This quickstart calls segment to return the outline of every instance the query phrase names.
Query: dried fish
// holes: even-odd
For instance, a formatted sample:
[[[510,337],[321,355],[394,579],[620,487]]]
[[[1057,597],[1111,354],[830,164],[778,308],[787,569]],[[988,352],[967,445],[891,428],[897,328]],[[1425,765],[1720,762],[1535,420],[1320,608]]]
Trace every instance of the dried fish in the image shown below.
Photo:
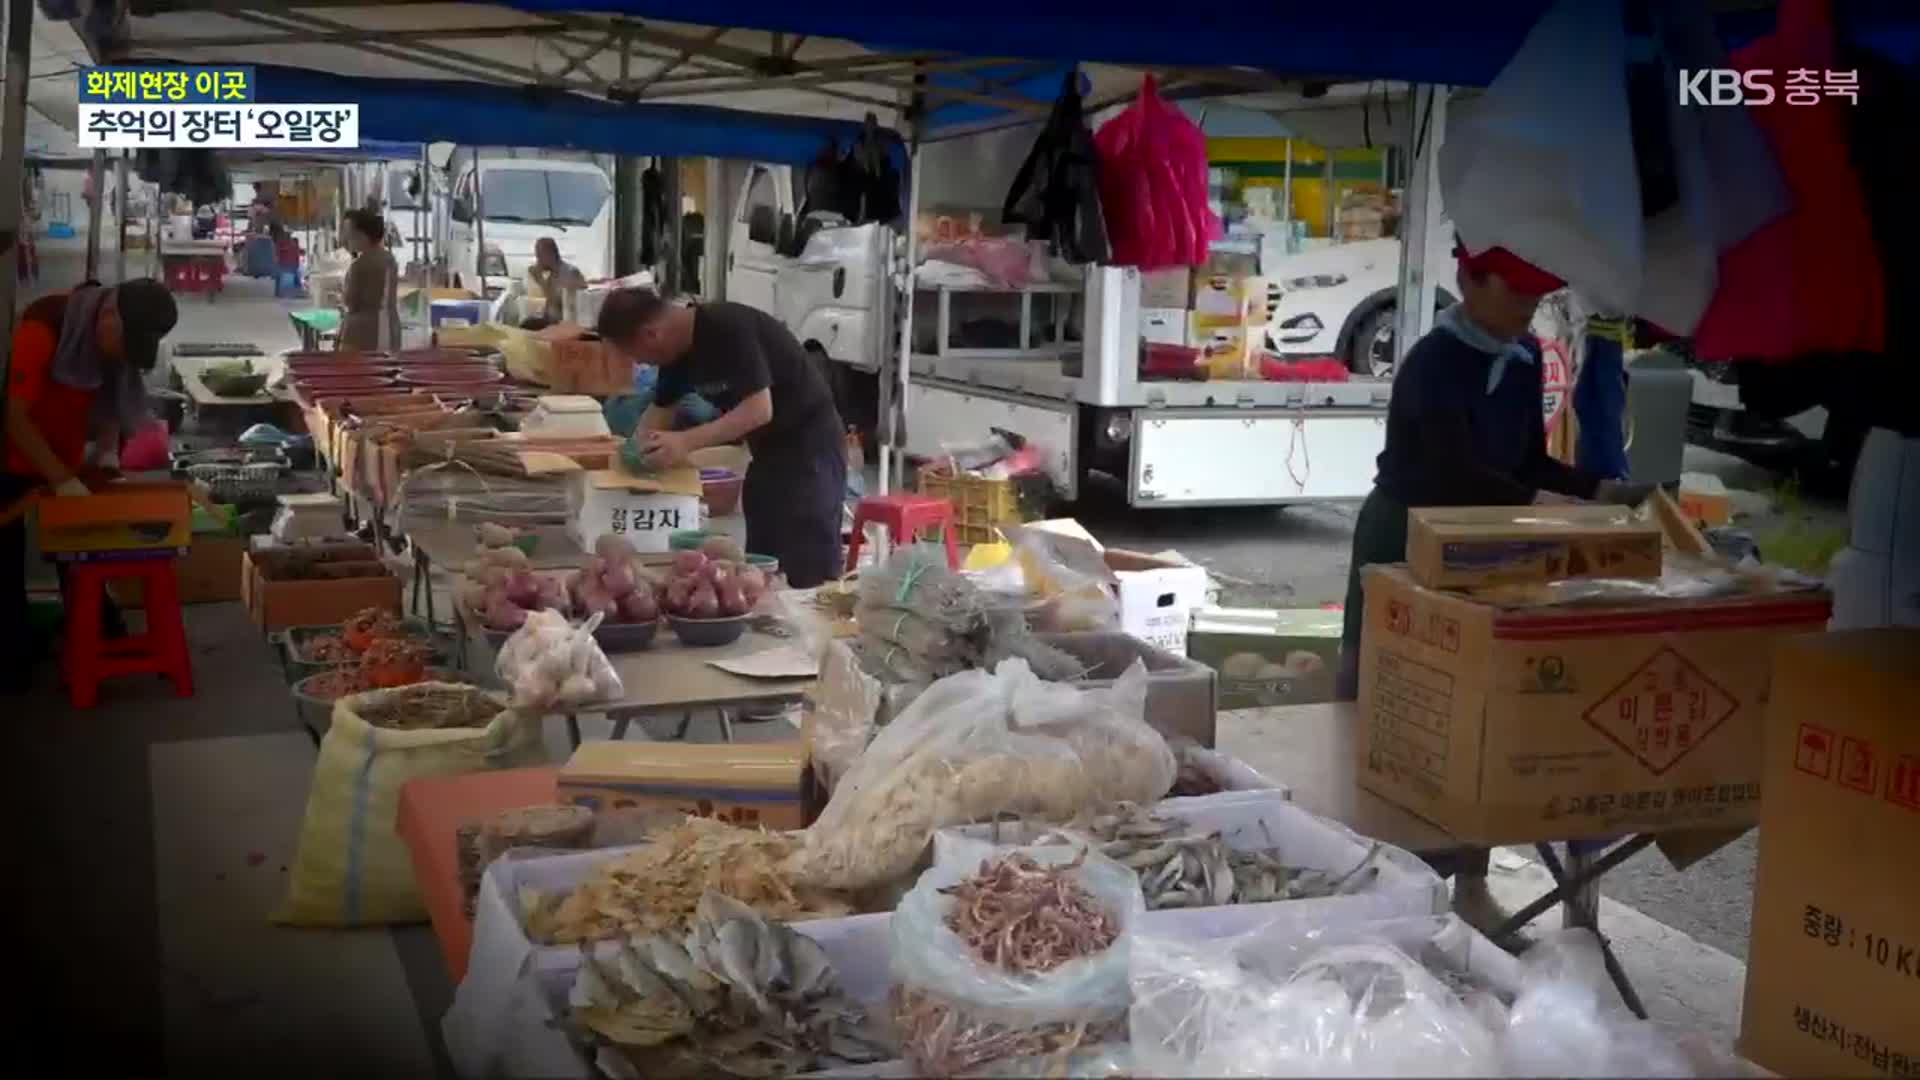
[[[940,891],[953,898],[945,923],[989,965],[1017,974],[1047,972],[1069,961],[1104,950],[1119,937],[1119,925],[1071,875],[1084,863],[1084,850],[1072,862],[1046,866],[1023,854],[1011,854],[983,862],[979,875]]]
[[[1025,1025],[980,1015],[954,1005],[934,995],[900,985],[890,993],[894,1019],[902,1034],[904,1054],[917,1075],[948,1077],[990,1074],[981,1067],[1012,1059],[1051,1058],[1126,1035],[1125,1013],[1097,1022],[1069,1023],[1061,1022]]]
[[[890,1053],[859,1006],[843,995],[819,943],[722,895],[708,892],[699,899],[691,928],[685,937],[633,937],[612,948],[581,945],[581,965],[569,992],[567,1013],[560,1025],[581,1043],[601,1071],[613,1076],[680,1077],[704,1076],[767,1077],[871,1063],[886,1059]]]
[[[706,818],[686,818],[681,824],[657,833],[645,847],[599,865],[591,877],[568,893],[547,895],[524,889],[520,898],[523,921],[531,939],[542,944],[571,944],[623,937],[688,931],[703,893],[714,891],[770,918],[786,921],[844,915],[854,909],[842,893],[794,884],[781,867],[797,845],[789,835],[741,828]]]
[[[1037,844],[1091,844],[1099,853],[1137,872],[1149,910],[1256,903],[1346,895],[1365,890],[1380,874],[1376,861],[1383,845],[1376,843],[1356,866],[1343,872],[1299,868],[1286,863],[1277,845],[1264,850],[1238,850],[1227,845],[1218,833],[1198,833],[1177,817],[1158,814],[1134,804],[1124,803],[1109,811],[1082,815],[1064,828],[1048,827],[1038,833]]]

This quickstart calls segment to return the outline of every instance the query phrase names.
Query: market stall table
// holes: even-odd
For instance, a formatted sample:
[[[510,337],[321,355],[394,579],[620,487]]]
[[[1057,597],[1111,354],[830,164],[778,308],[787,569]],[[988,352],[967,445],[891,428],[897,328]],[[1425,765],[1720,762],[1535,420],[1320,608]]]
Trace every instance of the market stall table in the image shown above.
[[[1450,875],[1464,854],[1476,850],[1437,826],[1359,786],[1358,735],[1362,719],[1354,702],[1241,710],[1234,714],[1240,722],[1222,726],[1221,748],[1292,791],[1293,800],[1307,810],[1338,821],[1362,834],[1406,849],[1428,861],[1443,875]],[[1498,941],[1511,936],[1556,904],[1564,904],[1570,920],[1596,931],[1608,971],[1627,1006],[1644,1020],[1646,1011],[1597,924],[1597,902],[1588,894],[1601,877],[1655,841],[1651,834],[1642,834],[1620,839],[1595,858],[1592,854],[1563,861],[1550,843],[1535,843],[1535,850],[1555,881],[1555,888],[1531,902],[1488,935]]]
[[[733,674],[713,666],[709,661],[738,660],[794,643],[794,639],[750,627],[735,643],[716,647],[689,647],[681,645],[668,626],[663,625],[649,646],[636,651],[611,653],[608,658],[626,693],[619,701],[600,703],[564,713],[571,745],[578,747],[581,741],[578,718],[581,713],[602,714],[613,720],[612,739],[625,739],[633,720],[650,714],[681,713],[682,721],[673,738],[684,738],[694,712],[709,709],[720,711],[723,738],[733,741],[731,710],[765,706],[782,706],[799,702],[814,685],[816,678],[755,678]],[[457,646],[464,657],[467,640],[489,640],[479,617],[456,599],[456,621],[460,630]]]
[[[409,849],[417,886],[426,905],[433,929],[443,949],[454,984],[465,976],[474,926],[467,914],[458,868],[456,832],[461,825],[524,806],[552,803],[556,797],[557,765],[418,779],[406,783],[399,792],[395,828]]]
[[[226,245],[218,241],[164,240],[160,252],[165,284],[169,290],[178,293],[204,292],[210,302],[223,287],[228,253]]]
[[[295,332],[300,336],[302,351],[317,352],[324,348],[327,340],[337,336],[341,320],[339,311],[325,308],[288,312]]]

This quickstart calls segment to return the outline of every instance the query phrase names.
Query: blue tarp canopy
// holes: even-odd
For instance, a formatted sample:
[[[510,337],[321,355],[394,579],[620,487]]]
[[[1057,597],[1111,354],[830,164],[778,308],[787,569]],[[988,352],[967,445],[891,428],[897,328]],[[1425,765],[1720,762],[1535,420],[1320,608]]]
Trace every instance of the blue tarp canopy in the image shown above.
[[[876,49],[941,51],[965,55],[1166,67],[1243,67],[1303,78],[1406,81],[1473,87],[1488,85],[1553,0],[1476,0],[1444,4],[1425,0],[1378,0],[1362,4],[1206,5],[1175,10],[1159,5],[1116,5],[1090,10],[1085,2],[973,2],[960,15],[934,5],[798,4],[785,0],[741,0],[723,7],[729,25],[850,40]],[[1841,32],[1904,63],[1913,63],[1920,36],[1920,4],[1910,0],[1836,0]],[[534,12],[590,11],[698,24],[714,19],[713,5],[695,0],[507,0],[515,7]],[[1720,22],[1728,44],[1739,44],[1772,28],[1773,11],[1732,4]]]

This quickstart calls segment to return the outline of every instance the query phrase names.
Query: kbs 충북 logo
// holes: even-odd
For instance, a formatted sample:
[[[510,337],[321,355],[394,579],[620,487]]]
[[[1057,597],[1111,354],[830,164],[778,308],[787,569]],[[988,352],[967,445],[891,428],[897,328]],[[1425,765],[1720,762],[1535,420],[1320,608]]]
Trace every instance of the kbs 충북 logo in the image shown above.
[[[1801,106],[1818,104],[1824,97],[1840,97],[1858,105],[1859,79],[1857,70],[1846,71],[1795,69],[1780,73],[1772,69],[1682,69],[1678,72],[1678,101],[1681,106],[1766,106],[1784,98],[1785,104]]]

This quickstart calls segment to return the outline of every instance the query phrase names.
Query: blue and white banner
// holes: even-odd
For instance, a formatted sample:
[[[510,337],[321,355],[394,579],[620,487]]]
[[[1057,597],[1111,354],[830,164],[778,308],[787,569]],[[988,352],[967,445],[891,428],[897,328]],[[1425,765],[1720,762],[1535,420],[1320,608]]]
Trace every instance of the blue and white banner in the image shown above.
[[[215,104],[105,105],[81,100],[78,109],[78,144],[88,149],[150,149],[171,148],[250,149],[356,148],[360,145],[358,104],[219,105]]]

